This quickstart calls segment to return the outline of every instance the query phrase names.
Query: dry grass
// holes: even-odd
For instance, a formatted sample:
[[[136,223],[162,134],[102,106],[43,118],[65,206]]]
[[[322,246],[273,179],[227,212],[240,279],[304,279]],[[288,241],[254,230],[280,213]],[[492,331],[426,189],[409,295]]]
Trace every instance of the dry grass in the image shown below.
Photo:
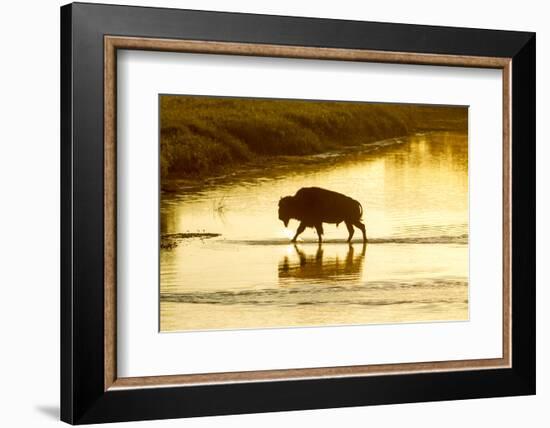
[[[194,96],[161,96],[161,173],[164,178],[200,177],[209,176],[259,157],[284,155],[296,156],[322,153],[327,151],[405,135],[422,130],[440,130],[467,131],[467,109],[458,107],[434,107],[409,105],[252,99],[198,97]]]

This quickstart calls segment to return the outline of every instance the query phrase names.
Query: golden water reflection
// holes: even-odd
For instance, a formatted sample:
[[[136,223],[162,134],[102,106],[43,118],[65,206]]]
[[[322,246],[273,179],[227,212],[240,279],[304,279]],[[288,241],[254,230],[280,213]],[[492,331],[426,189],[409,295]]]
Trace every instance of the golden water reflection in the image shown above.
[[[179,234],[220,233],[220,237],[182,239],[176,247],[160,250],[160,327],[162,331],[305,326],[394,322],[468,320],[468,147],[466,134],[432,133],[383,142],[377,147],[344,156],[327,157],[321,163],[313,156],[300,163],[285,163],[258,170],[250,170],[174,193],[163,193],[161,201],[161,234]],[[276,216],[279,197],[294,194],[299,188],[308,186],[325,187],[351,196],[363,205],[369,243],[363,247],[358,236],[351,246],[346,243],[347,231],[343,226],[325,225],[324,245],[318,246],[315,230],[307,229],[296,247],[288,241],[298,224],[292,220],[287,231]]]

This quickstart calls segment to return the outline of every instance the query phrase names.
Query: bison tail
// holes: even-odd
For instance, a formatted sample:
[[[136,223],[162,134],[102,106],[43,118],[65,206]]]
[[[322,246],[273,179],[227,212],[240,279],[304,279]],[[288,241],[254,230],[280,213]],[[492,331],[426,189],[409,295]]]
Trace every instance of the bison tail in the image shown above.
[[[359,219],[362,219],[363,213],[363,208],[361,204],[361,203],[358,202],[359,210]]]

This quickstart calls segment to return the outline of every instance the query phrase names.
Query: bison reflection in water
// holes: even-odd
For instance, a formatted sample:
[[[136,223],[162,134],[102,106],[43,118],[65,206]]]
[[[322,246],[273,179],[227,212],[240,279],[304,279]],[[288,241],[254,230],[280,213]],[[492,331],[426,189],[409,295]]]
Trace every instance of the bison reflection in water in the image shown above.
[[[361,276],[363,269],[364,260],[366,251],[366,246],[363,242],[361,252],[355,254],[353,245],[349,245],[345,258],[341,258],[337,255],[324,257],[324,250],[320,243],[315,254],[306,254],[306,252],[294,244],[294,247],[300,263],[295,262],[287,255],[279,262],[278,275],[280,280],[283,279],[308,280],[338,278],[339,281],[346,280],[354,280]]]
[[[342,222],[345,223],[349,233],[348,242],[350,242],[354,234],[354,226],[360,229],[363,235],[363,242],[367,241],[365,225],[361,221],[363,209],[359,202],[345,195],[332,191],[316,187],[311,187],[307,188],[302,188],[293,196],[287,196],[280,199],[279,204],[279,218],[287,228],[290,219],[295,219],[301,222],[291,242],[295,242],[300,234],[304,231],[306,227],[314,227],[317,231],[319,242],[322,242],[323,228],[323,223],[330,223],[338,225]]]

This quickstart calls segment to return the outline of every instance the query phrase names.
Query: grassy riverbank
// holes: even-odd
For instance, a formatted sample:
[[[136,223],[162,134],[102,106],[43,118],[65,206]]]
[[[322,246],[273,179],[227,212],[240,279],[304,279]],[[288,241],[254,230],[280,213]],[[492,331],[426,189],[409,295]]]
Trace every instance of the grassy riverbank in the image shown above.
[[[249,99],[216,98],[184,96],[160,96],[161,142],[161,173],[163,178],[197,178],[214,175],[236,166],[267,157],[309,155],[410,134],[418,131],[441,130],[467,132],[467,108],[380,104]]]

